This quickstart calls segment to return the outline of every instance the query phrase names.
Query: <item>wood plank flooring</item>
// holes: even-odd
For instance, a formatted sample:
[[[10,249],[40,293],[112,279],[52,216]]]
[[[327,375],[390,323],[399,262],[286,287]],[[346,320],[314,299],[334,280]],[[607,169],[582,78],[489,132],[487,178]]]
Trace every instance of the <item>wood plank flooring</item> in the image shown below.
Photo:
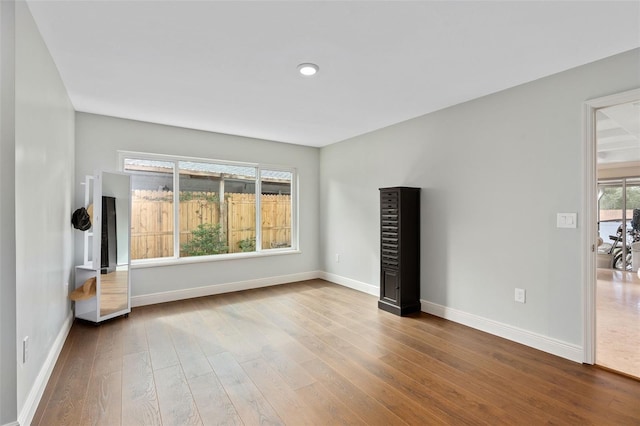
[[[597,269],[596,322],[596,363],[601,366],[625,373],[640,379],[640,278],[637,273],[607,269]]]
[[[96,326],[76,321],[72,327],[33,420],[32,425],[255,425],[262,424],[313,425],[521,424],[640,425],[640,382],[594,367],[578,364],[423,313],[401,318],[377,309],[377,298],[324,281],[311,281],[137,308],[126,318],[118,318]]]

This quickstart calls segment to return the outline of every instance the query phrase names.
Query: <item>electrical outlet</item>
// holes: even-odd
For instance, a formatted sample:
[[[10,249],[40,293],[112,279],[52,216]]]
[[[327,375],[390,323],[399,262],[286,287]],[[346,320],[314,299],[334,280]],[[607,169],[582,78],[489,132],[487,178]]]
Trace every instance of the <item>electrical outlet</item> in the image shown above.
[[[23,340],[23,364],[26,364],[29,358],[29,337],[27,336],[25,336]]]
[[[526,293],[525,289],[517,288],[515,288],[515,301],[521,303],[525,303],[526,297]]]
[[[335,257],[336,263],[340,263],[340,254],[336,254]]]

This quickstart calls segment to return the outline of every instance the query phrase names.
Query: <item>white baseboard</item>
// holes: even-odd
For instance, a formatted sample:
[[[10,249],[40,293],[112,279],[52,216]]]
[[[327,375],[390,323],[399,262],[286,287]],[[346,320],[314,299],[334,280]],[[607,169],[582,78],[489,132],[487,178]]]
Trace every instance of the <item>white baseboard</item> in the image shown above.
[[[207,296],[231,292],[271,286],[319,278],[321,277],[321,271],[309,271],[311,272],[300,273],[243,281],[205,286],[201,287],[135,296],[131,297],[131,306],[135,307],[199,297]]]
[[[59,332],[52,346],[42,367],[39,372],[28,396],[18,418],[18,422],[14,425],[30,425],[36,410],[39,404],[52,372],[72,325],[74,317],[71,310],[65,319]]]
[[[380,296],[380,291],[379,287],[369,284],[334,274],[322,271],[318,278],[319,278],[347,287],[369,294],[375,296]]]
[[[7,423],[1,426],[19,426],[21,425],[17,422],[10,422],[12,423]]]
[[[462,311],[427,301],[421,299],[421,310],[424,312],[492,334],[572,361],[583,363],[583,347],[565,342],[532,332]]]

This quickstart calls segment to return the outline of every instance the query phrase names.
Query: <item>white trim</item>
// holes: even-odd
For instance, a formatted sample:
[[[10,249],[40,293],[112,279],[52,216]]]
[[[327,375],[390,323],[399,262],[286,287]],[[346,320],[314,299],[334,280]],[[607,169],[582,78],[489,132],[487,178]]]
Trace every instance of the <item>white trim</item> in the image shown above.
[[[213,163],[223,164],[232,166],[249,167],[256,167],[262,163],[247,162],[233,161],[200,157],[195,157],[170,154],[161,154],[145,152],[118,150],[118,159],[120,171],[124,171],[124,159],[131,157],[137,157],[138,159],[153,160],[171,162],[183,161]],[[283,168],[286,166],[278,166]]]
[[[338,284],[350,288],[375,296],[379,296],[380,292],[379,287],[369,284],[334,274],[322,271],[319,277],[317,277],[336,284]]]
[[[136,269],[158,267],[210,262],[225,261],[252,258],[293,254],[301,254],[303,251],[287,248],[280,249],[267,249],[257,252],[244,252],[228,254],[222,254],[206,256],[197,256],[177,258],[164,258],[144,259],[134,260],[131,264],[131,269]]]
[[[67,317],[64,321],[60,330],[52,346],[42,367],[39,372],[28,396],[18,418],[17,425],[29,425],[32,421],[54,367],[57,361],[73,322],[73,313],[70,311]]]
[[[312,271],[308,272],[236,282],[219,284],[194,288],[135,296],[131,297],[131,307],[137,307],[180,300],[213,295],[225,293],[258,288],[314,279],[321,278],[321,271]]]
[[[254,204],[256,218],[262,218],[262,196],[261,198],[262,190],[262,170],[260,166],[257,166],[256,169],[255,194],[255,206]],[[256,220],[255,229],[255,246],[256,252],[260,252],[262,247],[262,220]],[[290,200],[294,199],[293,198],[292,188],[290,188],[291,194]]]
[[[448,307],[427,301],[421,299],[421,310],[424,312],[492,334],[521,344],[577,362],[582,362],[583,348],[579,346],[525,330],[506,324]]]
[[[173,254],[172,258],[179,259],[180,247],[180,201],[180,177],[179,160],[175,160],[166,162],[172,162],[172,169],[173,195],[172,201],[173,205],[173,228],[172,232],[173,240]],[[129,196],[129,204],[133,207],[133,183]],[[134,173],[129,172],[133,179],[135,177]],[[130,252],[131,250],[131,242],[130,244]],[[124,157],[123,162],[124,164]]]
[[[582,359],[584,363],[595,364],[595,286],[596,280],[595,273],[596,267],[595,258],[596,254],[591,247],[597,247],[593,224],[597,223],[596,214],[596,209],[593,204],[596,198],[596,177],[595,109],[586,102],[583,106],[583,132],[584,136],[583,153],[583,204],[584,224],[581,237],[582,254],[583,307],[583,347],[584,351]]]
[[[20,422],[19,424],[16,420],[16,422],[13,422],[2,425],[3,426],[20,426]]]
[[[583,352],[581,361],[588,364],[594,364],[596,351],[595,339],[596,333],[596,269],[595,252],[591,250],[596,244],[596,229],[593,225],[597,223],[596,215],[597,211],[596,204],[596,142],[595,113],[597,109],[608,107],[629,102],[640,100],[640,89],[634,89],[628,91],[586,101],[583,105],[583,184],[582,191],[584,222],[581,239],[582,255],[583,304]]]

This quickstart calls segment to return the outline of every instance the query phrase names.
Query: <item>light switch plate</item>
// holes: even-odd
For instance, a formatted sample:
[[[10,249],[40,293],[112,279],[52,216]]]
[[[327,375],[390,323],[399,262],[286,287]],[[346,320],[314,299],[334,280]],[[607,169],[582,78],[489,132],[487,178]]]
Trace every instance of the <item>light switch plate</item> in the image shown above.
[[[557,228],[577,228],[577,213],[557,213]]]

